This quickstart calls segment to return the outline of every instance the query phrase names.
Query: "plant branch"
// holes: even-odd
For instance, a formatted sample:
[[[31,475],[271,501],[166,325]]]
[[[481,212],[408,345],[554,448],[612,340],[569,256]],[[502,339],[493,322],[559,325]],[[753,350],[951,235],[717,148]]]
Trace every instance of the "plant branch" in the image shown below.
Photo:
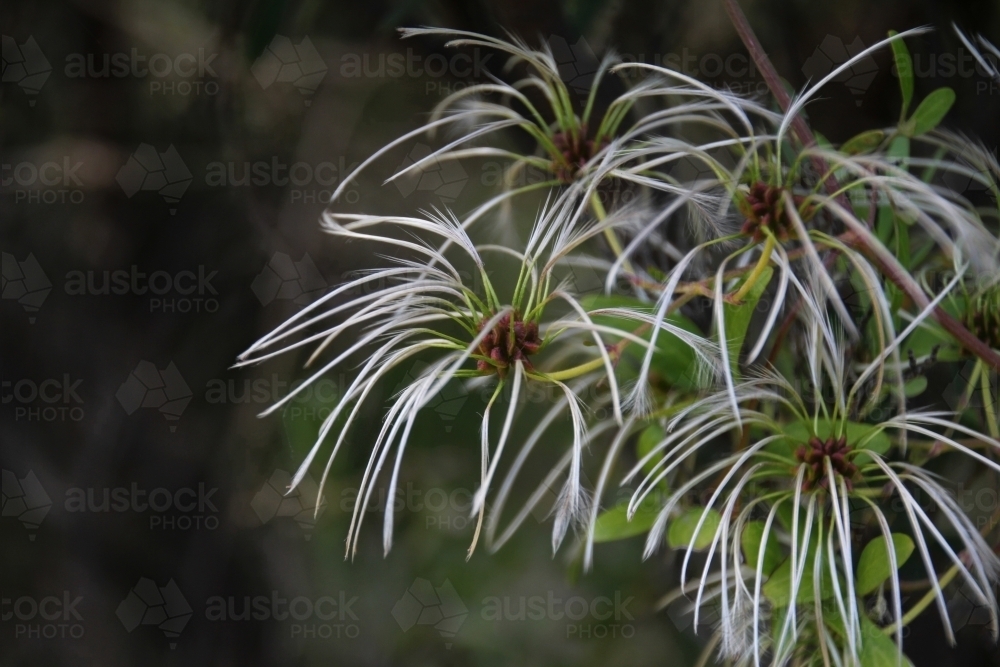
[[[791,104],[791,99],[782,84],[778,74],[752,29],[737,0],[723,0],[729,18],[762,75],[772,94],[782,109],[787,111]],[[935,306],[932,317],[961,344],[963,348],[974,354],[995,370],[1000,370],[1000,357],[987,345],[977,338],[961,323],[939,306]],[[917,306],[926,307],[929,301],[916,283],[901,273],[897,263],[884,261],[885,250],[874,248],[863,239],[855,235],[855,245],[875,262],[884,275],[906,293]],[[792,131],[806,147],[815,143],[815,138],[802,117],[797,115],[792,121]],[[826,183],[828,193],[831,193],[829,179]],[[828,173],[824,167],[819,173]]]

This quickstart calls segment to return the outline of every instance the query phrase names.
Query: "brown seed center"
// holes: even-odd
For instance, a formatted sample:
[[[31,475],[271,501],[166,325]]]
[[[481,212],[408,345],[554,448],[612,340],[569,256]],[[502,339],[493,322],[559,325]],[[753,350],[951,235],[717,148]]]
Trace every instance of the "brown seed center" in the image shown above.
[[[597,145],[593,139],[587,139],[587,127],[584,123],[578,129],[576,134],[561,131],[554,134],[553,142],[562,155],[562,159],[554,160],[552,168],[558,180],[564,183],[571,183],[576,177],[577,172],[598,152],[609,142],[605,139]]]
[[[495,372],[505,378],[509,366],[520,359],[529,371],[532,367],[528,357],[538,351],[541,344],[537,324],[533,322],[524,322],[517,313],[504,315],[486,335],[479,346],[479,354],[491,359],[492,363],[482,359],[477,361],[477,370],[484,372]],[[485,326],[486,320],[479,327]]]
[[[848,489],[852,489],[852,479],[856,474],[858,470],[857,466],[848,460],[847,456],[853,449],[846,444],[846,437],[835,438],[831,437],[823,441],[816,437],[811,437],[807,444],[799,446],[795,455],[797,460],[806,464],[807,468],[803,486],[804,490],[810,490],[818,486],[824,489],[829,487],[829,477],[826,472],[825,459],[829,458],[834,471],[845,479]]]
[[[785,213],[784,208],[783,188],[769,185],[758,181],[752,185],[746,196],[745,204],[741,203],[741,211],[746,217],[740,232],[752,236],[755,242],[761,242],[765,236],[764,230],[768,229],[780,240],[786,240],[794,231]]]

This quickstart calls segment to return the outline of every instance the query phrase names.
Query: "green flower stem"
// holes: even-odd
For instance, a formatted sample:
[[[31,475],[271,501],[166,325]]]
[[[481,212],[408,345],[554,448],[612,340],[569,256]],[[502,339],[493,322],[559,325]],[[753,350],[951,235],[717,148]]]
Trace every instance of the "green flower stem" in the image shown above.
[[[933,603],[937,596],[936,590],[932,589],[915,605],[904,615],[900,622],[903,628],[914,620],[929,606]],[[959,569],[957,565],[953,565],[938,581],[939,587],[942,589],[950,583],[958,573]],[[897,630],[897,624],[893,624],[882,628],[882,632],[887,635],[893,635]]]
[[[575,378],[601,367],[604,363],[604,357],[598,357],[586,363],[567,369],[550,373],[540,374],[540,377],[553,381],[563,381]]]
[[[773,234],[768,233],[764,248],[757,263],[741,287],[736,293],[732,295],[731,300],[734,304],[740,304],[753,287],[770,263],[772,253],[776,244],[776,240]]]
[[[620,241],[611,226],[604,229],[604,235],[608,243],[616,257],[621,257],[624,251]],[[590,200],[591,206],[598,220],[603,221],[607,218],[606,210],[601,202],[596,189],[592,194]],[[623,266],[628,273],[635,275],[635,272],[628,259],[624,261]]]
[[[987,369],[983,368],[980,377],[980,383],[983,401],[984,410],[990,434],[992,438],[997,439],[1000,435],[1000,428],[998,428],[997,417],[996,412],[994,408],[992,395],[990,387],[990,373]],[[983,364],[980,360],[977,364]]]
[[[899,625],[905,627],[919,616],[929,606],[933,603],[937,596],[937,589],[943,590],[959,573],[959,567],[956,563],[938,579],[938,589],[933,588],[924,595],[902,618],[898,623],[882,628],[882,632],[887,635],[895,634]],[[980,532],[984,537],[995,527],[1000,519],[1000,509],[997,509]]]

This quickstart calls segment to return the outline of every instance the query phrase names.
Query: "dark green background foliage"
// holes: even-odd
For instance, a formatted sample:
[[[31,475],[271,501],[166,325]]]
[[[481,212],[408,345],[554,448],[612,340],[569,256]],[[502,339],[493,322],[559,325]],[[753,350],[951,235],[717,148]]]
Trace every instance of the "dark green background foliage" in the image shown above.
[[[554,2],[383,2],[10,1],[0,16],[5,47],[34,39],[52,70],[35,95],[6,73],[2,90],[3,187],[0,191],[0,237],[6,285],[10,263],[33,255],[52,288],[39,309],[28,312],[12,290],[1,301],[0,357],[4,402],[0,407],[0,456],[6,504],[31,471],[52,504],[39,527],[30,529],[10,504],[0,519],[0,665],[121,664],[370,665],[682,665],[694,663],[701,644],[678,607],[655,612],[656,600],[676,585],[679,563],[670,549],[643,564],[640,538],[598,545],[595,571],[582,576],[572,548],[552,559],[545,515],[534,517],[496,556],[481,550],[464,561],[472,530],[465,508],[479,472],[478,427],[488,394],[457,395],[422,418],[404,464],[394,550],[382,558],[380,509],[370,511],[355,562],[342,560],[352,501],[381,414],[373,409],[331,471],[324,510],[313,528],[268,510],[265,484],[275,470],[294,471],[347,376],[334,376],[320,393],[262,421],[255,417],[299,377],[307,355],[287,355],[254,369],[229,370],[236,354],[302,306],[261,286],[276,253],[315,261],[318,282],[300,265],[296,284],[315,295],[373,261],[372,247],[332,244],[316,224],[334,180],[393,137],[416,127],[450,89],[503,72],[501,57],[475,53],[459,62],[435,40],[397,41],[395,26],[439,25],[501,35],[504,31],[597,51],[613,48],[633,58],[681,66],[711,83],[753,93],[765,92],[718,2]],[[793,87],[800,88],[837,44],[871,44],[895,30],[928,24],[940,30],[908,41],[915,62],[915,101],[946,85],[958,98],[944,124],[978,136],[992,149],[1000,140],[1000,91],[964,62],[955,70],[942,55],[959,52],[951,21],[999,41],[1000,9],[996,2],[764,0],[744,7],[777,68]],[[464,213],[496,183],[497,167],[473,162],[447,179],[456,190],[380,183],[408,154],[398,149],[352,187],[342,209],[395,214],[444,204]],[[899,93],[890,52],[881,52],[873,75],[830,86],[809,109],[811,124],[834,143],[899,119]],[[946,648],[933,612],[913,623],[905,649],[917,666],[1000,664],[974,609],[955,649]],[[178,420],[166,420],[155,407],[126,412],[119,389],[143,359],[162,371],[173,361],[192,397]],[[176,583],[193,614],[178,637],[168,637],[154,624],[125,629],[135,613],[119,606],[140,578]],[[327,71],[304,95],[289,83],[254,76],[252,68],[278,36],[311,41]],[[393,610],[417,578],[453,586],[466,611],[450,606],[443,615],[468,614],[453,637],[421,622],[405,630]],[[142,144],[179,153],[191,179],[178,202],[153,191],[128,192],[129,176],[120,171]],[[244,598],[357,599],[335,618],[216,620],[219,597],[243,611]],[[214,492],[201,508],[99,510],[104,490],[200,489]],[[213,58],[191,77],[99,73],[104,57],[194,54]],[[104,273],[118,270],[126,275],[201,271],[209,285],[193,293],[142,294],[143,278],[118,292],[100,293]],[[54,621],[30,613],[33,602],[66,595],[81,602]],[[407,56],[415,63],[458,63],[442,75],[390,67]],[[954,378],[930,377],[928,403],[936,401]],[[47,379],[58,380],[52,402],[28,394]],[[61,167],[51,185],[30,174],[50,161]],[[568,71],[586,74],[587,58],[568,58]],[[97,502],[85,511],[73,503],[81,489]]]

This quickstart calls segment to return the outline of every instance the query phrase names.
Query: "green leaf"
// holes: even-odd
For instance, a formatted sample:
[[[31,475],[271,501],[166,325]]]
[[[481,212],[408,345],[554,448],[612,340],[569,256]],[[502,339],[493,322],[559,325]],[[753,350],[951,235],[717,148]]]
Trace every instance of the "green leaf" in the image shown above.
[[[901,118],[905,118],[913,98],[914,86],[914,74],[912,60],[908,49],[903,39],[896,39],[891,42],[895,63],[895,67],[902,95],[902,103]],[[897,31],[892,30],[888,33],[891,38],[897,35]]]
[[[792,574],[792,560],[789,556],[778,566],[762,586],[762,592],[777,608],[786,606],[790,603],[793,578]],[[817,550],[821,537],[815,529],[810,535],[810,542],[806,551],[803,564],[800,560],[797,564],[803,569],[796,597],[796,604],[811,603],[815,598],[815,588],[813,574]],[[821,569],[820,582],[821,599],[825,600],[833,596],[834,592],[829,568],[825,562],[820,564]],[[841,581],[841,591],[846,588],[845,582]]]
[[[747,565],[756,570],[759,562],[760,548],[764,533],[765,521],[750,521],[745,526],[741,538],[741,545]],[[761,572],[765,575],[771,574],[780,564],[784,557],[776,538],[775,526],[773,522],[768,537],[768,541],[764,551]]]
[[[668,545],[672,548],[687,548],[694,538],[693,549],[698,550],[706,549],[710,545],[721,522],[721,517],[717,511],[713,509],[709,510],[698,534],[695,538],[695,531],[701,518],[705,511],[703,507],[692,507],[681,516],[672,522],[669,529],[667,539]]]
[[[871,152],[877,148],[883,141],[885,137],[885,131],[878,129],[863,132],[851,138],[841,146],[841,151],[849,155],[854,155]]]
[[[928,386],[928,382],[926,376],[920,376],[912,379],[905,383],[904,388],[904,393],[907,398],[913,398],[918,396],[924,392]]]
[[[867,595],[875,590],[892,575],[885,537],[880,535],[869,542],[865,547],[859,559],[857,570],[856,591],[861,595]],[[914,549],[913,539],[906,535],[892,532],[891,536],[898,567],[902,566],[910,557]]]
[[[943,87],[932,92],[922,101],[910,119],[900,127],[901,131],[906,135],[912,137],[921,135],[935,128],[944,118],[952,106],[956,97],[955,93],[951,88]]]
[[[884,431],[873,425],[848,421],[844,422],[819,419],[815,424],[811,419],[791,422],[783,426],[783,433],[785,437],[776,441],[766,448],[771,451],[791,458],[799,446],[807,443],[812,435],[824,441],[835,434],[838,426],[843,426],[842,433],[847,437],[847,443],[850,447],[872,451],[878,454],[885,454],[891,447],[892,441]],[[871,458],[862,453],[858,453],[853,460],[856,464],[871,463]]]
[[[727,302],[723,304],[726,332],[727,348],[729,352],[730,362],[734,368],[738,368],[738,360],[753,316],[773,274],[773,267],[767,266],[746,295],[741,305],[734,305]],[[739,281],[735,289],[739,290],[746,279]]]
[[[894,641],[863,613],[860,618],[862,634],[859,661],[861,667],[913,667],[912,662],[903,654],[901,662],[898,662],[899,651]]]
[[[650,451],[666,437],[663,428],[657,423],[652,423],[641,433],[637,442],[636,447],[637,455],[640,460],[646,456]],[[648,474],[651,473],[657,462],[655,458],[647,462],[643,467],[644,471]],[[665,480],[660,482],[661,488],[667,489]]]
[[[776,607],[784,607],[789,605],[791,599],[792,581],[792,563],[791,558],[787,558],[777,568],[762,586],[762,592]],[[796,597],[796,604],[811,603],[815,598],[813,572],[815,555],[812,550],[805,561],[805,569],[801,577]],[[823,566],[821,574],[821,589],[824,593],[823,600],[833,595],[832,584],[828,568]]]
[[[651,370],[665,384],[680,389],[696,389],[697,367],[697,357],[690,347],[673,334],[661,330],[657,337],[656,348],[652,359]],[[580,300],[581,305],[588,313],[596,310],[612,308],[626,308],[651,313],[651,305],[631,297],[616,295],[590,295]],[[625,347],[621,360],[617,366],[617,376],[622,383],[636,378],[646,351],[640,344],[630,344]],[[592,319],[596,323],[633,333],[643,325],[642,321],[610,315],[592,315]],[[681,329],[701,335],[701,331],[694,322],[678,313],[673,313],[666,318],[667,322]],[[614,335],[602,333],[602,339],[609,344],[617,343],[620,339]],[[648,341],[651,334],[647,332],[641,336]]]
[[[627,515],[628,503],[621,503],[601,513],[596,520],[594,530],[594,542],[607,542],[620,540],[646,533],[652,527],[658,514],[658,508],[650,504],[643,503],[638,507],[630,522]]]

